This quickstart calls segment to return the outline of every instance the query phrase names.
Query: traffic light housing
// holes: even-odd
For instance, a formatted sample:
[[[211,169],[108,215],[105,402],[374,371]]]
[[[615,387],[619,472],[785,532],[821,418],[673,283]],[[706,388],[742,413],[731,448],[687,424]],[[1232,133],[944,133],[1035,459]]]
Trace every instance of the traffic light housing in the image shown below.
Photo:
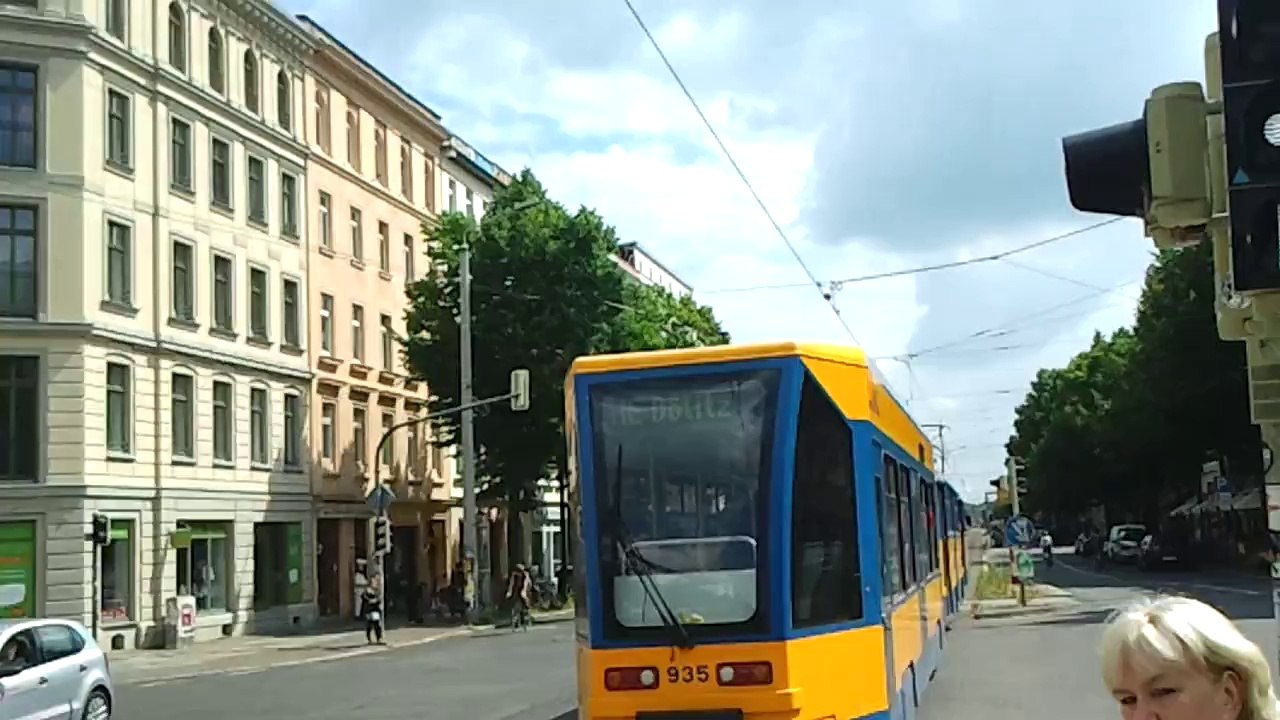
[[[374,551],[376,555],[385,555],[390,552],[392,545],[392,539],[391,524],[389,518],[383,514],[375,518],[374,523]]]
[[[1067,184],[1071,205],[1081,211],[1142,218],[1147,233],[1159,248],[1179,247],[1200,242],[1213,212],[1208,164],[1207,102],[1199,82],[1180,82],[1157,87],[1146,101],[1141,118],[1069,136],[1062,139]]]
[[[1232,266],[1235,290],[1242,292],[1280,290],[1280,225],[1276,216],[1280,209],[1280,6],[1269,0],[1218,0],[1220,58],[1226,156],[1226,179],[1229,205]]]
[[[101,546],[107,546],[110,542],[110,519],[105,515],[98,513],[94,513],[92,517],[92,524],[91,539],[94,544]]]

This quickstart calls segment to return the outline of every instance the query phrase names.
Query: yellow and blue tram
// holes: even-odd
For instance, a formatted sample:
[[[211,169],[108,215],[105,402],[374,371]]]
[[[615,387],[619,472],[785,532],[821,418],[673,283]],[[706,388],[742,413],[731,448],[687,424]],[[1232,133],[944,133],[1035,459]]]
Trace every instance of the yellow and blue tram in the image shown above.
[[[862,351],[836,346],[779,343],[579,357],[565,382],[567,442],[571,474],[571,518],[576,536],[575,580],[579,717],[677,720],[863,718],[910,719],[941,658],[949,618],[958,611],[965,583],[962,506],[957,492],[934,478],[932,445],[879,378]]]

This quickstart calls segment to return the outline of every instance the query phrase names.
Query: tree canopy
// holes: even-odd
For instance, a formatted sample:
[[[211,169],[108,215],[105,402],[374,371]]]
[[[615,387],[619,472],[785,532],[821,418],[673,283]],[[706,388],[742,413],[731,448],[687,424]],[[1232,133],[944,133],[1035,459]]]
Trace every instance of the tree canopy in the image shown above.
[[[444,213],[437,227],[426,229],[431,271],[408,289],[407,336],[404,342],[408,365],[430,388],[429,408],[432,412],[457,406],[460,401],[460,250],[470,241],[472,286],[473,392],[478,399],[507,393],[510,370],[522,367],[530,370],[531,406],[528,412],[512,413],[503,405],[476,414],[477,479],[483,493],[524,509],[536,500],[536,482],[557,472],[563,452],[563,381],[573,359],[584,354],[722,344],[729,340],[709,308],[657,288],[628,280],[616,263],[617,235],[594,211],[582,207],[572,214],[551,199],[531,172],[526,170],[508,186],[498,191],[479,224],[459,213]],[[459,442],[460,415],[443,418],[436,427],[436,443],[447,446]]]
[[[1099,334],[1063,368],[1041,369],[1015,415],[1014,432],[1005,449],[1026,461],[1027,494],[1023,502],[1028,511],[1055,514],[1065,520],[1101,503],[1111,513],[1152,521],[1195,492],[1204,460],[1224,456],[1236,476],[1260,471],[1260,443],[1248,411],[1244,343],[1220,341],[1215,324],[1211,244],[1158,253],[1146,277],[1134,325],[1106,336]]]

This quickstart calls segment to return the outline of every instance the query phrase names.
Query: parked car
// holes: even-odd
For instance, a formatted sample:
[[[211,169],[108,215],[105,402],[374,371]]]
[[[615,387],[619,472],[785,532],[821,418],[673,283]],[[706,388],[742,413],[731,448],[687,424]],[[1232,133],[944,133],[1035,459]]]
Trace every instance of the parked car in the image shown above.
[[[113,712],[115,696],[107,657],[86,628],[79,622],[57,619],[0,620],[0,718],[7,720],[30,720],[49,718],[108,720]]]
[[[1106,542],[1104,543],[1102,555],[1105,560],[1113,562],[1132,562],[1136,563],[1140,555],[1140,543],[1147,534],[1146,526],[1139,524],[1123,524],[1111,527]]]

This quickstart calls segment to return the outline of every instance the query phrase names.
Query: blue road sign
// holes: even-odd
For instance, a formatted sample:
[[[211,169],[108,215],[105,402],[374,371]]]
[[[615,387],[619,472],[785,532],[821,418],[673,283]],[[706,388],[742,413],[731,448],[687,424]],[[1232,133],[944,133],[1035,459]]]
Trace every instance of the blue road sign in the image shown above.
[[[384,485],[378,485],[366,497],[366,501],[376,514],[380,515],[385,514],[387,510],[395,499],[395,494],[390,488]]]
[[[1030,519],[1023,515],[1019,515],[1008,520],[1005,527],[1005,537],[1007,545],[1012,546],[1020,546],[1028,544],[1031,542],[1034,526]]]

